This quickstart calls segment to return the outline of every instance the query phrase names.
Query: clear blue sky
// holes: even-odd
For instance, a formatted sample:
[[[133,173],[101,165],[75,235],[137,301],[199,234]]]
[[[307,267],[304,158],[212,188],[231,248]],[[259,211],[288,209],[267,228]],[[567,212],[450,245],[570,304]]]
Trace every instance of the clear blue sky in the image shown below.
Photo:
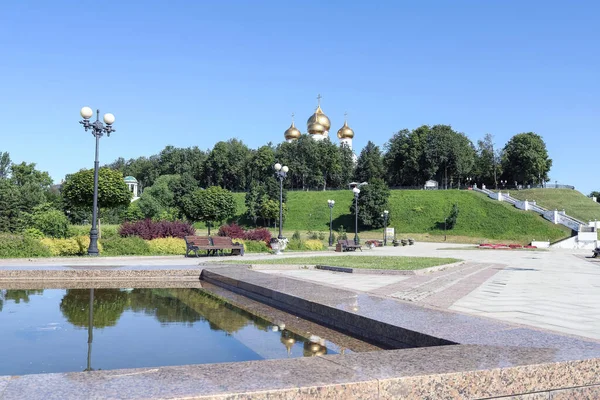
[[[281,141],[293,111],[301,128],[316,106],[316,95],[321,92],[323,110],[331,118],[334,133],[342,125],[344,111],[356,133],[355,148],[360,150],[369,139],[382,146],[396,131],[425,124],[449,124],[475,141],[491,132],[500,147],[515,133],[533,131],[543,136],[554,164],[550,179],[575,186],[584,193],[600,189],[596,171],[600,120],[599,94],[600,90],[600,3],[596,1],[380,1],[76,1],[5,1],[0,9],[0,118],[0,151],[9,151],[13,161],[36,162],[40,169],[49,171],[56,181],[81,168],[93,166],[94,137],[79,126],[79,109],[86,105],[116,114],[115,135],[101,140],[101,163],[158,153],[165,145],[211,147],[217,141],[237,137],[252,147]]]

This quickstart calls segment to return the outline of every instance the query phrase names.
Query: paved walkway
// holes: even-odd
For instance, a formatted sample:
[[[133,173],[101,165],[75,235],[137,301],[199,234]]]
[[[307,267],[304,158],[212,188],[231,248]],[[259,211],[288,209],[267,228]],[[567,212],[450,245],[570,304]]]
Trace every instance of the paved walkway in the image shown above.
[[[424,275],[407,276],[374,276],[311,270],[272,270],[268,273],[281,273],[297,279],[304,279],[330,286],[366,292],[435,307],[446,308],[457,311],[596,339],[600,339],[600,261],[589,258],[591,251],[563,250],[539,251],[487,250],[465,250],[465,245],[430,243],[418,243],[413,246],[378,248],[360,253],[344,253],[346,257],[396,255],[438,257],[455,257],[466,261],[460,266]],[[45,266],[141,266],[152,269],[211,265],[216,261],[231,260],[231,257],[190,258],[178,257],[134,257],[104,258],[84,258],[12,260],[0,260],[0,268],[41,268]],[[341,253],[288,253],[281,256],[248,254],[242,259],[249,263],[257,259],[279,259],[283,265],[287,257],[310,256],[339,256]]]
[[[563,250],[539,251],[484,250],[466,250],[464,245],[421,243],[411,247],[378,249],[363,253],[363,255],[400,255],[459,258],[467,261],[460,266],[429,274],[398,278],[394,276],[366,276],[315,270],[269,271],[293,277],[380,295],[440,308],[446,308],[461,312],[600,340],[600,261],[589,258],[591,251]],[[348,254],[354,256],[361,254]]]

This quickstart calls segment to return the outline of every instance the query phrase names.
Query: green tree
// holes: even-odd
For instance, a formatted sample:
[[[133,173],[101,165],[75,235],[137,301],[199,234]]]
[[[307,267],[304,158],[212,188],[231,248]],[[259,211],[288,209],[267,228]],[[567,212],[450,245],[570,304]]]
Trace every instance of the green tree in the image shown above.
[[[30,184],[37,186],[44,189],[48,189],[52,184],[52,180],[48,172],[39,171],[35,169],[36,164],[32,163],[28,164],[24,162],[18,164],[11,164],[11,179],[17,186],[23,186]]]
[[[372,142],[370,140],[362,150],[358,158],[354,176],[357,182],[369,182],[375,178],[382,179],[384,178],[384,169],[383,158],[380,149]]]
[[[456,226],[457,219],[459,214],[459,209],[457,204],[454,204],[449,215],[446,219],[446,228],[451,230],[452,229]]]
[[[235,215],[236,209],[236,205],[235,200],[231,192],[218,186],[212,186],[206,189],[198,189],[189,195],[189,200],[185,202],[185,207],[184,212],[187,218],[192,221],[204,221],[208,227],[208,233],[210,236],[210,228],[212,223],[216,222],[220,222]]]
[[[9,180],[7,179],[0,179],[0,232],[18,232],[21,228],[21,193],[18,186]]]
[[[8,178],[10,171],[11,160],[8,152],[0,152],[0,179]]]
[[[358,222],[362,229],[374,229],[382,227],[384,222],[382,215],[384,210],[389,208],[388,200],[390,195],[390,190],[387,184],[381,178],[375,178],[367,185],[360,187],[361,191],[358,198]],[[350,214],[355,215],[355,202],[353,201],[350,207]]]
[[[116,208],[122,206],[128,206],[131,200],[132,195],[124,181],[122,173],[108,168],[99,168],[98,191],[98,204],[99,208]],[[93,203],[94,183],[94,173],[93,169],[84,169],[67,177],[62,189],[62,193],[68,207],[72,207],[91,208]]]
[[[515,182],[524,184],[536,182],[542,184],[548,180],[548,175],[552,165],[552,161],[548,156],[546,146],[541,136],[532,132],[516,134],[509,141],[504,148],[502,161],[503,175],[509,182]]]
[[[179,215],[179,211],[176,206],[175,199],[175,194],[172,188],[177,187],[180,183],[182,179],[180,175],[162,175],[156,179],[154,184],[150,187],[146,188],[138,200],[140,209],[146,218],[159,219],[174,219]]]
[[[278,223],[279,219],[279,201],[277,200],[270,199],[266,196],[262,199],[260,211],[260,215],[263,220],[267,226],[274,226]],[[282,203],[282,212],[284,221],[287,211],[286,203]]]
[[[245,190],[247,187],[247,175],[248,163],[251,157],[251,153],[248,147],[242,142],[236,139],[232,139],[226,142],[221,141],[215,144],[208,156],[204,165],[204,177],[203,181],[208,186],[219,186],[231,190]]]
[[[597,202],[599,202],[600,200],[600,192],[598,191],[592,191],[589,195],[590,198],[595,197]]]
[[[452,172],[452,176],[456,178],[458,183],[458,188],[460,188],[461,182],[465,180],[473,171],[475,165],[476,153],[471,141],[462,133],[453,134],[452,140],[450,162],[450,168]]]
[[[264,186],[255,181],[253,181],[250,187],[245,196],[246,215],[252,222],[256,227],[258,219],[260,217],[263,198],[265,194]]]
[[[474,170],[474,175],[475,181],[490,186],[497,188],[498,178],[502,175],[501,162],[501,151],[495,147],[492,134],[487,133],[483,139],[477,142],[477,152]]]

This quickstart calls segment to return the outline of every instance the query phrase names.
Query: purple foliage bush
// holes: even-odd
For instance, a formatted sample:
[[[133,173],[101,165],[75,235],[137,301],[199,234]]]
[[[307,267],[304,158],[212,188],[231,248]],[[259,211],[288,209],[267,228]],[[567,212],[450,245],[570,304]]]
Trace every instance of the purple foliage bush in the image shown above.
[[[241,227],[234,223],[232,223],[228,225],[223,225],[219,228],[218,235],[218,236],[222,236],[229,237],[233,239],[244,239],[245,237],[245,230]]]
[[[175,238],[183,238],[187,236],[195,235],[195,230],[192,225],[181,221],[153,221],[149,219],[133,222],[124,222],[119,229],[119,234],[121,237],[134,236],[138,236],[145,240],[150,240],[158,238],[174,237]]]
[[[268,244],[270,243],[271,235],[270,231],[266,228],[260,228],[245,230],[237,224],[233,223],[228,225],[224,225],[219,228],[218,235],[221,236],[226,236],[235,239],[235,238],[239,239],[257,241],[263,241]]]
[[[263,241],[268,244],[269,244],[271,239],[271,235],[270,231],[266,228],[255,228],[257,229],[247,230],[244,239],[247,240]]]

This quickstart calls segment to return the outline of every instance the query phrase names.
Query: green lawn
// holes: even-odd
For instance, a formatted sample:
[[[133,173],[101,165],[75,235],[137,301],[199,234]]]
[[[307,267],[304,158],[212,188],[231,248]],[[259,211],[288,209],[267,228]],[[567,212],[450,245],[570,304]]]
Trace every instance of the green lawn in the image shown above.
[[[584,222],[596,220],[600,220],[600,203],[593,202],[592,199],[575,190],[565,189],[528,189],[524,190],[514,190],[509,192],[511,196],[520,200],[535,200],[537,204],[550,210],[558,209],[559,210],[565,210],[567,214]]]
[[[316,265],[323,265],[354,268],[369,269],[411,270],[421,269],[436,266],[458,262],[460,260],[452,258],[411,257],[395,256],[360,256],[348,255],[346,256],[326,256],[279,258],[260,260],[253,260],[249,262],[254,265],[264,264]],[[225,262],[228,264],[248,264],[248,261],[235,260]]]
[[[414,190],[392,190],[390,198],[390,226],[395,228],[398,238],[414,237],[418,241],[439,241],[444,239],[444,218],[448,216],[454,203],[458,204],[460,211],[456,227],[447,233],[450,242],[477,243],[483,241],[505,241],[526,244],[534,239],[555,241],[570,236],[570,230],[560,225],[554,225],[533,212],[524,212],[508,204],[494,201],[479,193],[463,190],[434,191]],[[283,226],[287,237],[297,229],[303,234],[308,231],[329,233],[329,210],[326,200],[331,199],[336,201],[333,211],[333,219],[334,231],[343,225],[349,234],[354,232],[354,219],[348,210],[354,197],[350,191],[314,191],[308,192],[298,191],[288,192],[288,214]],[[242,223],[246,222],[242,216],[246,209],[243,205],[244,193],[234,193],[238,204],[237,219]],[[381,230],[360,233],[361,239],[380,238],[382,234]]]

